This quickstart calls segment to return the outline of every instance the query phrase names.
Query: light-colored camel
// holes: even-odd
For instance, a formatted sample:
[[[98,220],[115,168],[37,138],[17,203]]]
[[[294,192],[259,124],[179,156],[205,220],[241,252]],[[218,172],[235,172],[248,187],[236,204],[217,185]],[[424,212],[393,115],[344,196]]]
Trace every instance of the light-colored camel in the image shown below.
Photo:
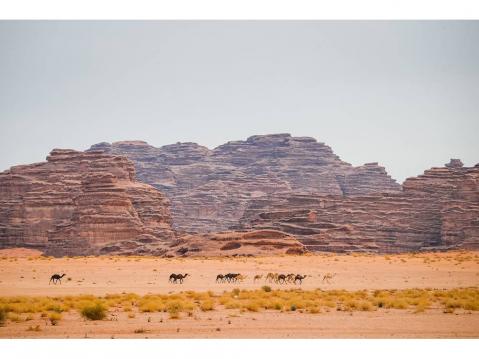
[[[330,284],[330,280],[332,280],[336,275],[336,273],[325,273],[327,274],[323,275],[323,282],[326,281],[326,283]]]

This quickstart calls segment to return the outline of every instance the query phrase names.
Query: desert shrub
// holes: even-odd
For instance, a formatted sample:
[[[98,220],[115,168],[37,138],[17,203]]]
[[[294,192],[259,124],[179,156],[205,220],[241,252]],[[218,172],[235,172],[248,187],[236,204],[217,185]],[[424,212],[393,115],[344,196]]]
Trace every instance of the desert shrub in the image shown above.
[[[263,287],[262,285],[262,290],[265,292],[271,292],[271,290],[272,290],[270,286],[264,285]]]
[[[297,306],[293,304],[290,306],[290,310],[292,311],[296,311],[297,310]]]
[[[161,300],[155,299],[149,299],[145,301],[140,302],[139,309],[141,312],[156,312],[165,310],[165,306]]]
[[[320,308],[318,307],[313,307],[309,309],[309,312],[313,314],[321,313],[320,312]]]
[[[274,302],[272,306],[272,309],[278,310],[282,310],[283,309],[283,305],[279,302]]]
[[[45,310],[49,311],[53,311],[57,313],[63,313],[61,312],[65,311],[65,307],[59,304],[55,303],[49,303],[45,308]]]
[[[52,325],[54,326],[58,324],[62,317],[60,313],[53,312],[48,315],[48,318],[51,324]]]
[[[245,303],[244,308],[245,309],[252,312],[258,312],[260,308],[258,302],[252,300]]]
[[[184,309],[183,303],[179,301],[174,301],[169,303],[168,302],[166,309],[169,314],[171,320],[172,319],[178,319],[180,316],[181,311],[185,310]]]
[[[81,315],[85,318],[89,320],[101,320],[105,318],[106,316],[106,310],[105,306],[100,303],[94,303],[96,304],[91,304],[84,306],[81,310]]]
[[[359,309],[362,311],[372,311],[373,309],[373,305],[368,301],[361,301],[359,304]]]
[[[11,312],[9,312],[7,316],[10,321],[15,322],[17,323],[22,321],[22,317],[19,315],[15,313]]]
[[[0,326],[3,326],[5,323],[7,315],[6,316],[6,311],[2,308],[0,308]]]
[[[41,331],[41,329],[39,325],[34,326],[36,327],[30,326],[28,327],[27,331],[32,331],[37,332]]]
[[[207,300],[202,302],[201,301],[200,308],[203,311],[210,311],[214,309],[214,304],[213,300]]]

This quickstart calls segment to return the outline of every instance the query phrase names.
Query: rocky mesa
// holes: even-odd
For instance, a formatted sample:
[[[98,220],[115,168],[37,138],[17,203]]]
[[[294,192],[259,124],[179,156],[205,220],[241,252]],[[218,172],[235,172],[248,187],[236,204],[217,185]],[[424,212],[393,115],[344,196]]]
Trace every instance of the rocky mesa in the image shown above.
[[[261,198],[280,193],[328,195],[361,195],[380,192],[398,193],[402,187],[387,174],[384,168],[373,162],[357,168],[343,161],[326,145],[310,137],[294,137],[288,134],[252,136],[245,141],[231,141],[212,150],[194,143],[178,143],[157,148],[142,141],[126,141],[93,145],[90,150],[125,156],[134,162],[139,179],[159,189],[170,199],[174,228],[180,232],[199,233],[226,231],[238,224],[251,200]]]
[[[12,167],[11,169],[0,173],[0,248],[17,247],[35,248],[55,256],[67,255],[116,254],[163,254],[175,240],[175,235],[171,227],[171,218],[169,208],[169,201],[160,191],[149,185],[136,181],[134,164],[124,157],[108,155],[100,151],[81,152],[55,149],[49,155],[46,162]]]
[[[142,141],[126,141],[93,145],[88,151],[53,150],[45,162],[14,167],[0,174],[0,248],[23,247],[39,249],[52,255],[129,254],[178,255],[244,255],[302,253],[306,250],[342,252],[397,252],[457,249],[479,249],[479,166],[465,167],[460,160],[454,159],[444,166],[425,171],[423,175],[407,179],[401,186],[388,175],[384,168],[373,162],[356,167],[340,159],[328,146],[309,137],[293,137],[288,134],[251,136],[246,141],[231,141],[212,150],[194,143],[178,143],[157,148]]]

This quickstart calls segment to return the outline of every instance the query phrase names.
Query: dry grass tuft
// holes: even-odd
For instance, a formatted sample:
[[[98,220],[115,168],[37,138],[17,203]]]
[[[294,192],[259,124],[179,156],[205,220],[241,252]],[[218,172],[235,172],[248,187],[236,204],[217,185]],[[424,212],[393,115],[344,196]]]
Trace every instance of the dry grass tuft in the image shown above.
[[[52,326],[56,326],[62,318],[62,315],[59,313],[53,312],[48,315],[48,318]]]
[[[202,302],[201,301],[200,308],[203,311],[210,311],[214,309],[214,301],[210,299],[208,300],[206,300]]]
[[[88,304],[83,307],[80,312],[83,317],[89,320],[101,320],[105,318],[107,309],[106,308],[103,303],[97,302],[95,303]]]
[[[0,308],[0,326],[3,326],[5,323],[7,315],[5,310],[2,308]]]
[[[38,325],[34,326],[30,326],[27,328],[27,332],[28,331],[40,332],[41,330],[40,326]]]

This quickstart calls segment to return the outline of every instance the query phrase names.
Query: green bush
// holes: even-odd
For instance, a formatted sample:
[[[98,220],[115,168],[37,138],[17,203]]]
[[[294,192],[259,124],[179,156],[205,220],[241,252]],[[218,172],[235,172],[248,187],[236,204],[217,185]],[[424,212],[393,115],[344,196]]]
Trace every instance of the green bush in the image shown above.
[[[105,318],[106,316],[106,309],[101,303],[97,303],[92,305],[88,305],[82,308],[81,313],[81,315],[87,319],[92,320],[101,320]]]
[[[262,286],[262,290],[265,292],[271,292],[271,290],[272,290],[270,286],[264,285],[266,286]]]

